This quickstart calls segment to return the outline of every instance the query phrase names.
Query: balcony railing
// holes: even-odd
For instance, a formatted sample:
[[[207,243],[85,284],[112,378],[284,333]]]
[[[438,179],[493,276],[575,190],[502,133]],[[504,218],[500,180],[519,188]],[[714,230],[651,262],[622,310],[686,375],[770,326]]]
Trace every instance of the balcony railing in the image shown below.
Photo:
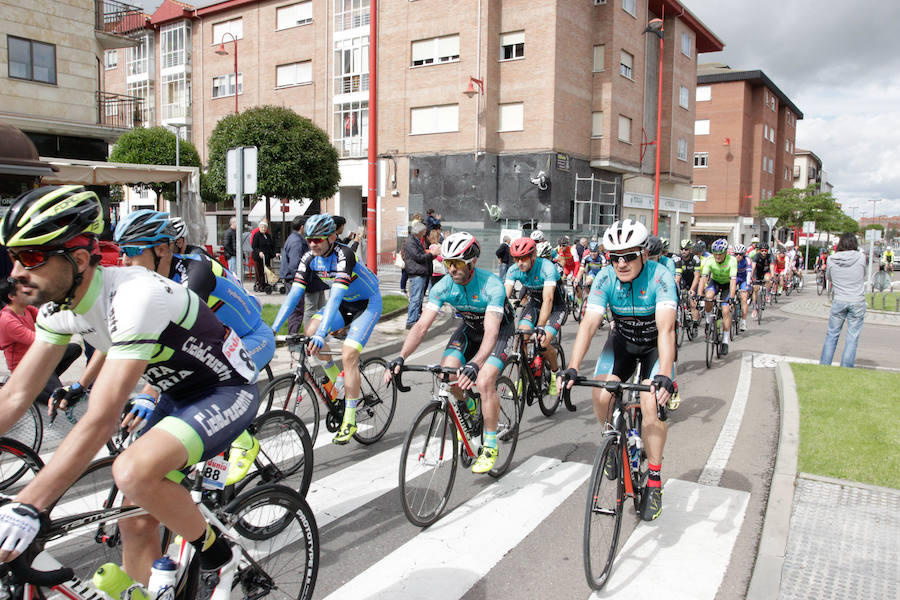
[[[95,30],[124,37],[143,30],[145,26],[145,19],[142,9],[116,0],[95,0]]]
[[[97,91],[98,123],[109,127],[122,128],[133,128],[153,124],[145,122],[143,107],[144,100],[139,97]]]

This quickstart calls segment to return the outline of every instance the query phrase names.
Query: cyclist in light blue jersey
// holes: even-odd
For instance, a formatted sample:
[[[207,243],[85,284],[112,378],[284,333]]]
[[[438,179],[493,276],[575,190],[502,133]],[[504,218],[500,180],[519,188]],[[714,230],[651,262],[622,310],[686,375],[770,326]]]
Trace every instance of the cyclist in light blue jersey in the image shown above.
[[[739,244],[734,247],[734,254],[737,261],[737,278],[736,282],[741,304],[741,317],[739,326],[740,331],[744,331],[748,328],[746,318],[748,307],[748,296],[752,282],[752,262],[747,256],[747,250],[744,245]]]
[[[326,305],[312,317],[306,328],[306,334],[312,338],[306,350],[316,356],[325,345],[325,337],[332,332],[350,325],[347,336],[343,343],[341,352],[346,394],[345,410],[341,427],[333,439],[333,443],[341,445],[348,443],[358,429],[356,422],[356,409],[360,394],[359,356],[381,315],[382,301],[377,276],[357,259],[351,248],[337,242],[337,228],[332,215],[320,214],[309,218],[305,225],[305,237],[311,248],[300,260],[291,290],[276,316],[272,329],[277,332],[297,305],[308,286],[315,282],[321,282],[332,289]],[[337,366],[330,360],[324,367],[332,385],[339,374]]]

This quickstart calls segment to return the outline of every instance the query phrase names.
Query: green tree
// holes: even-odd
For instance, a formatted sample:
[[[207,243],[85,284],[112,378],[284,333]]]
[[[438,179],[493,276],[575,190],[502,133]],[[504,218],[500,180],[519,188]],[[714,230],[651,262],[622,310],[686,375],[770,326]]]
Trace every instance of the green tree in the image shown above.
[[[882,231],[882,233],[884,233],[885,229],[884,225],[875,223],[871,223],[873,224],[868,224],[864,229],[864,230],[868,230],[875,229]]]
[[[815,221],[817,231],[837,232],[845,230],[850,225],[845,218],[849,219],[840,209],[837,202],[830,192],[822,193],[816,193],[814,184],[804,189],[792,188],[784,188],[770,198],[761,201],[756,211],[759,217],[777,217],[777,227],[801,228],[804,221]]]
[[[263,106],[250,109],[239,114],[227,116],[218,122],[210,137],[209,143],[208,186],[219,194],[224,194],[226,186],[225,175],[227,149],[241,146],[254,146],[258,147],[257,170],[257,194],[266,197],[297,199],[306,198],[316,201],[330,197],[337,192],[340,178],[337,152],[330,142],[327,134],[310,120],[285,107]]]
[[[152,127],[150,128],[136,128],[126,132],[120,137],[110,153],[110,161],[124,163],[174,166],[176,153],[176,135],[165,127]],[[194,145],[186,140],[181,140],[179,146],[180,164],[184,166],[201,167],[200,157]],[[176,183],[149,182],[140,184],[132,184],[135,189],[149,189],[171,201],[175,200]]]

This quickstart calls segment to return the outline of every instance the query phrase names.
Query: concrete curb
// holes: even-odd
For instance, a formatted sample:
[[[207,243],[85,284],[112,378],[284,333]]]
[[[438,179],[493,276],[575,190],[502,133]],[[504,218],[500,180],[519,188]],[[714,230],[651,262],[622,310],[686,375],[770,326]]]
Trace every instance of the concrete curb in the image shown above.
[[[794,493],[796,483],[799,442],[799,403],[790,362],[784,361],[776,365],[776,380],[779,396],[781,424],[776,462],[768,499],[763,528],[752,575],[748,588],[747,600],[771,600],[779,598],[783,566],[787,550]]]

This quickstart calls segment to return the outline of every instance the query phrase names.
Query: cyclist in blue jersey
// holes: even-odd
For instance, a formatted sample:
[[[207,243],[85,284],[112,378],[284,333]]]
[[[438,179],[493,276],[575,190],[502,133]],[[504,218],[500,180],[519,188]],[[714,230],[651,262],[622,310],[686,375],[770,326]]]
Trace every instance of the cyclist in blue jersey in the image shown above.
[[[741,319],[739,325],[740,331],[746,331],[747,327],[747,323],[746,319],[748,307],[748,296],[752,282],[752,262],[747,256],[747,250],[744,245],[739,244],[734,247],[734,254],[737,261],[737,278],[736,282],[741,304]]]
[[[603,348],[595,369],[595,379],[623,381],[630,379],[636,369],[637,361],[641,362],[640,379],[642,383],[654,385],[655,390],[640,394],[643,420],[643,437],[649,464],[648,480],[641,501],[640,512],[643,520],[654,520],[661,512],[661,465],[667,430],[666,423],[658,419],[657,404],[665,405],[674,390],[672,379],[675,356],[675,336],[674,331],[677,297],[674,279],[667,269],[656,262],[648,261],[645,248],[648,232],[643,224],[629,220],[615,222],[605,233],[603,243],[609,254],[610,265],[604,268],[593,283],[585,314],[578,331],[568,369],[565,374],[565,385],[571,388],[608,304],[616,325]],[[604,389],[595,387],[593,397],[594,411],[601,424],[610,421],[611,394]]]
[[[358,429],[356,422],[356,409],[360,394],[359,356],[381,316],[382,299],[377,278],[374,273],[356,259],[354,252],[347,246],[337,242],[337,228],[333,217],[328,214],[312,215],[305,223],[305,235],[311,249],[301,257],[291,289],[275,318],[272,329],[277,332],[292,312],[309,286],[321,283],[329,287],[331,291],[325,307],[318,311],[306,325],[306,335],[312,337],[306,350],[315,357],[325,345],[325,337],[332,332],[350,326],[341,353],[346,395],[345,410],[341,427],[333,439],[333,443],[341,445],[348,443]],[[325,371],[333,385],[340,371],[332,360],[325,364]]]
[[[553,262],[537,256],[537,247],[533,239],[521,237],[514,241],[510,248],[510,253],[516,264],[507,271],[505,285],[507,297],[512,297],[515,283],[520,282],[528,294],[529,300],[520,313],[518,328],[529,331],[534,330],[541,338],[544,359],[551,368],[550,386],[548,392],[551,396],[559,394],[557,372],[561,369],[557,359],[558,354],[551,344],[553,338],[559,334],[567,311],[563,287],[560,283],[560,274]]]
[[[483,400],[484,444],[471,470],[478,475],[492,470],[498,456],[497,433],[500,409],[496,381],[506,362],[509,339],[514,333],[514,315],[500,278],[491,272],[475,266],[480,253],[480,247],[473,235],[459,231],[447,237],[442,244],[441,255],[449,276],[436,283],[430,292],[428,302],[419,321],[411,328],[398,357],[391,362],[389,372],[396,373],[405,361],[418,347],[443,305],[448,304],[462,316],[462,322],[452,335],[442,358],[441,366],[459,368],[457,383],[449,389],[458,400],[463,400],[463,392],[476,384]],[[477,414],[477,407],[472,397],[467,397],[467,406],[472,415]]]
[[[589,289],[598,272],[605,266],[606,262],[604,255],[600,251],[600,244],[596,240],[589,243],[587,250],[584,254],[581,261],[581,267],[579,273],[579,277],[581,281],[581,294],[585,289]]]

